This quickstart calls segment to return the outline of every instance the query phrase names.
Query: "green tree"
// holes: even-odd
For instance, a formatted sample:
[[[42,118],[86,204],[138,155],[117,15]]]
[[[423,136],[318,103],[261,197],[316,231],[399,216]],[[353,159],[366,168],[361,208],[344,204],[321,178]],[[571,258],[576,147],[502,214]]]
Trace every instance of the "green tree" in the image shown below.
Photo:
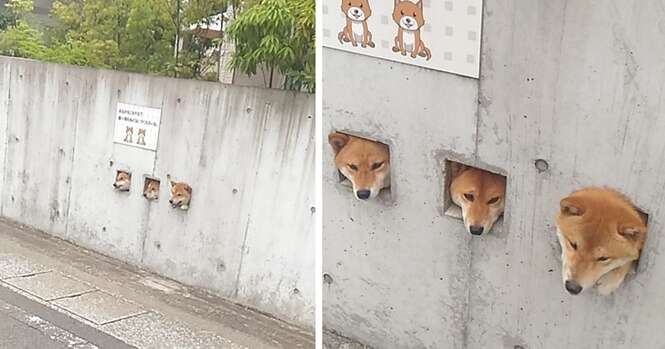
[[[273,78],[276,71],[285,76],[283,88],[296,90],[305,89],[313,92],[315,86],[314,63],[315,51],[314,38],[315,34],[314,25],[315,5],[313,0],[257,0],[248,4],[246,9],[237,17],[230,27],[227,32],[235,42],[236,51],[230,63],[231,67],[249,75],[256,75],[259,70],[263,70],[267,76],[266,87],[273,87]]]
[[[27,21],[27,17],[33,10],[33,0],[11,0],[5,5],[7,13],[7,18],[10,18],[10,22],[6,23],[7,26],[4,31],[0,32],[0,54],[21,57],[41,59],[45,58],[46,49],[41,32],[30,26]]]

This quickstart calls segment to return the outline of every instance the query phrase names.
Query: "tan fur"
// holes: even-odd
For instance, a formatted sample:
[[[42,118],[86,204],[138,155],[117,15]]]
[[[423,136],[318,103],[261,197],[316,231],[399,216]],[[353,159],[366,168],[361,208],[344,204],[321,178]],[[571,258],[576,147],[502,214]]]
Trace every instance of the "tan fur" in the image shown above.
[[[397,33],[394,40],[393,52],[400,52],[404,57],[408,52],[412,58],[416,58],[417,56],[426,57],[426,61],[431,59],[431,51],[425,45],[421,37],[421,29],[425,23],[422,0],[415,3],[408,0],[394,0],[394,9],[392,17],[398,27]]]
[[[359,42],[362,48],[369,47],[373,48],[376,46],[372,40],[372,34],[368,27],[367,21],[372,13],[369,2],[369,0],[341,0],[341,10],[345,17],[346,21],[345,25],[339,33],[338,36],[339,43],[350,42],[355,48]],[[358,27],[362,27],[362,33],[358,33]],[[356,32],[354,36],[354,23],[356,28]]]
[[[139,129],[138,132],[138,137],[137,144],[140,145],[146,145],[145,141],[145,137],[146,131],[145,129]]]
[[[171,188],[170,190],[171,196],[169,202],[173,208],[179,208],[183,210],[187,210],[189,208],[192,194],[192,188],[188,184],[184,182],[180,182],[170,181]]]
[[[335,163],[340,172],[352,182],[354,195],[357,199],[364,200],[374,198],[378,195],[381,189],[389,187],[390,183],[390,159],[388,147],[384,144],[336,132],[328,136],[329,142],[335,154]]]
[[[159,182],[155,180],[147,179],[147,183],[145,187],[143,195],[146,199],[150,201],[157,200],[159,197],[159,190],[160,184]]]
[[[126,127],[126,135],[124,141],[124,142],[131,143],[133,142],[133,127]]]
[[[131,176],[128,172],[122,171],[118,171],[116,175],[115,181],[113,185],[116,190],[121,191],[129,191],[131,186]]]
[[[486,171],[456,163],[451,163],[452,177],[450,188],[451,198],[455,204],[462,208],[462,213],[465,227],[468,232],[474,235],[480,235],[484,232],[489,232],[496,221],[503,213],[505,205],[505,194],[506,182],[505,178],[499,175]]]
[[[646,237],[646,226],[644,220],[628,199],[616,191],[605,188],[590,187],[579,190],[562,199],[560,203],[560,211],[556,218],[558,238],[562,249],[562,275],[565,288],[573,295],[596,285],[600,294],[606,295],[612,293],[623,281],[626,275],[638,259]]]

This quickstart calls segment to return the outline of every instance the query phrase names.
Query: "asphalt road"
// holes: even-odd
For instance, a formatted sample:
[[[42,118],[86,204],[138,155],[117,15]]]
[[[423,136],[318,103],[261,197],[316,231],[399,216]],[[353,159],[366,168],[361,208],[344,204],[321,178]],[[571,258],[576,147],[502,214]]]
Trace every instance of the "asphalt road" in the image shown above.
[[[3,286],[0,286],[0,349],[58,349],[62,348],[87,349],[102,348],[117,349],[135,348],[94,328],[84,324],[66,315],[27,298]]]

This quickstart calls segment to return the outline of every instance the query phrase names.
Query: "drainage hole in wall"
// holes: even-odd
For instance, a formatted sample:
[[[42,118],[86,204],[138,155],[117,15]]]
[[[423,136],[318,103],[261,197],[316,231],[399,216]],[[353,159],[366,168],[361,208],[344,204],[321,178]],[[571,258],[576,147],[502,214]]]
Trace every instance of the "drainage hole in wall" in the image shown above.
[[[446,159],[444,166],[444,196],[443,211],[446,216],[452,217],[463,221],[467,231],[474,235],[480,235],[491,229],[495,234],[503,229],[503,216],[505,208],[506,187],[507,179],[504,175],[497,173],[485,168],[471,166],[455,160]],[[467,215],[465,222],[464,215],[466,209]]]
[[[128,192],[130,190],[131,186],[131,172],[124,170],[117,170],[116,173],[115,180],[113,184],[113,187],[118,191]]]
[[[353,194],[357,199],[366,200],[377,197],[383,201],[391,201],[390,167],[391,163],[390,148],[386,143],[364,137],[356,136],[346,132],[333,132],[328,135],[328,140],[334,155],[334,163],[338,180],[341,185],[350,189]]]
[[[298,288],[294,288],[292,292],[294,295],[298,295],[300,294],[300,290]]]
[[[145,176],[143,191],[143,197],[149,201],[159,200],[160,186],[160,180],[152,177]]]

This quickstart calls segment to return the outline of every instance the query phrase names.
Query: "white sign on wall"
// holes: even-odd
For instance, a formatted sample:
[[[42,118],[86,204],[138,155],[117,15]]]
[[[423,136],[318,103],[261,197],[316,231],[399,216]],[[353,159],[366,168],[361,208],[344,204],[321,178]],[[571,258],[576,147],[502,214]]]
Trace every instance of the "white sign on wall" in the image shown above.
[[[323,45],[329,47],[396,61],[432,69],[454,73],[475,78],[479,78],[480,52],[483,0],[324,0],[322,9],[323,13]],[[355,69],[363,69],[360,67],[349,67],[349,74]]]
[[[118,103],[115,122],[114,142],[137,147],[149,150],[156,151],[159,135],[161,116],[161,109],[152,108],[122,103]]]

